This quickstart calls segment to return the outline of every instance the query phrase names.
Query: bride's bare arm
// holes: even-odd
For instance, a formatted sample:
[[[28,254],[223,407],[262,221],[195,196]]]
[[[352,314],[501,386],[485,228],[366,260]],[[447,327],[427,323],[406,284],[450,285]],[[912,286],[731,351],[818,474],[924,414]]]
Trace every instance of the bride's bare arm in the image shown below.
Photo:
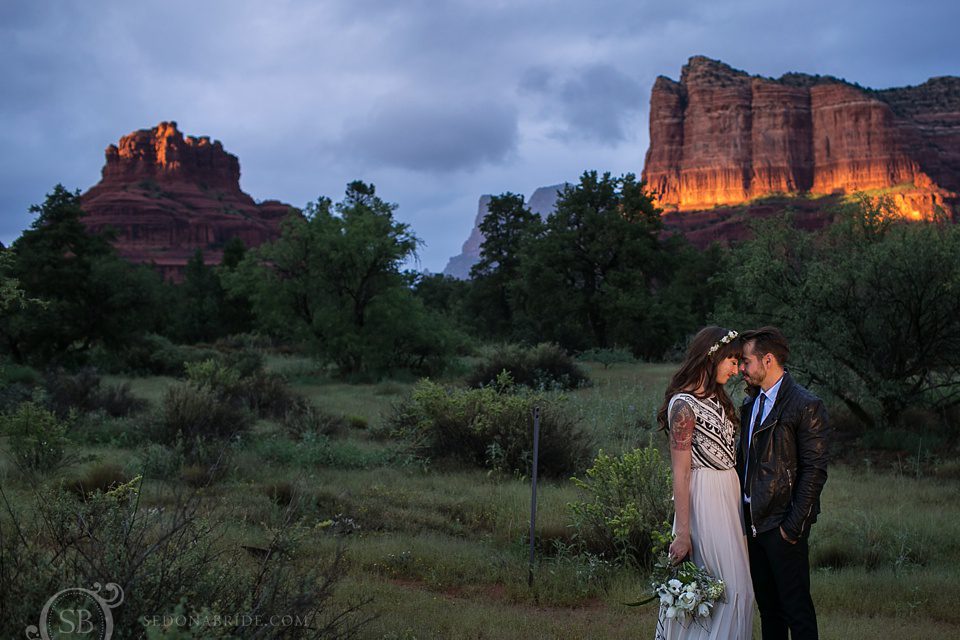
[[[695,415],[690,403],[680,398],[674,404],[670,413],[670,440],[671,462],[673,474],[673,489],[676,518],[675,527],[675,539],[670,546],[669,552],[674,561],[680,561],[691,552],[690,523],[690,493],[689,489],[691,470],[691,452],[695,421]]]

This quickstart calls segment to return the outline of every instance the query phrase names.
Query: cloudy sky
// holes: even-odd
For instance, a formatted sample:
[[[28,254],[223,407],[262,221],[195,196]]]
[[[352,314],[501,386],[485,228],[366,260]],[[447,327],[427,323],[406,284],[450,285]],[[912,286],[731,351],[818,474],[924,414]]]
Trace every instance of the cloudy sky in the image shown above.
[[[3,0],[0,11],[0,240],[8,246],[33,219],[28,210],[58,182],[83,192],[99,180],[104,148],[129,132],[174,119],[185,134],[215,137],[241,159],[241,187],[256,199],[276,198],[300,207],[323,194],[339,201],[347,182],[357,178],[375,183],[382,198],[400,204],[397,214],[424,241],[419,268],[439,272],[469,234],[480,194],[510,191],[529,195],[536,187],[574,180],[586,169],[640,173],[648,142],[647,119],[650,88],[658,74],[676,78],[689,56],[704,54],[755,74],[776,77],[788,71],[829,74],[877,88],[918,84],[935,75],[960,75],[960,51],[956,43],[960,4],[952,0],[845,2],[841,0],[580,1],[516,0],[374,0],[74,1]]]

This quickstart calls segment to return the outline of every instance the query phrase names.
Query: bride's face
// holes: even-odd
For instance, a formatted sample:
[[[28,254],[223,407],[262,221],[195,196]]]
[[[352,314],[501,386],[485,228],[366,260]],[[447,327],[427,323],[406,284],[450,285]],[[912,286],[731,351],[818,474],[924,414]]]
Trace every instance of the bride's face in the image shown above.
[[[739,363],[737,357],[729,357],[722,360],[717,364],[715,377],[718,383],[722,385],[726,384],[731,377],[737,375]]]

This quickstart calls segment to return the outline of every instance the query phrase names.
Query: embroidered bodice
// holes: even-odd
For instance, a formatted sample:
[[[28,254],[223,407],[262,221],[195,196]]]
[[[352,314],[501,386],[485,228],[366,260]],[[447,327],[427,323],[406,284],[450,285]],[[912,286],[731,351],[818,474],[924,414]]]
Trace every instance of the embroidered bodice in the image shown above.
[[[689,404],[695,414],[695,425],[691,448],[692,458],[691,469],[708,468],[723,470],[734,467],[736,459],[736,427],[727,415],[721,403],[714,397],[702,399],[688,393],[677,393],[671,399],[668,410],[672,413],[676,400],[682,399]]]

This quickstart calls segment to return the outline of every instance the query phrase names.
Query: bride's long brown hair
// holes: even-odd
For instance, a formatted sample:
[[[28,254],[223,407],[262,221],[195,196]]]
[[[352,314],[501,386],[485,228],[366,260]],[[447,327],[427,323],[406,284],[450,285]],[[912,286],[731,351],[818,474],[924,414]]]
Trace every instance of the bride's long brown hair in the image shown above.
[[[698,387],[703,386],[703,391],[699,398],[716,397],[723,407],[727,417],[737,425],[739,421],[736,411],[723,385],[719,384],[716,379],[717,364],[728,357],[741,357],[742,343],[738,336],[726,344],[720,342],[731,330],[717,326],[707,326],[699,331],[690,342],[685,358],[679,369],[673,376],[665,391],[663,403],[657,415],[657,421],[661,430],[669,431],[668,418],[668,409],[671,398],[680,391],[686,391],[693,394]],[[714,344],[720,346],[712,355],[709,351]]]

